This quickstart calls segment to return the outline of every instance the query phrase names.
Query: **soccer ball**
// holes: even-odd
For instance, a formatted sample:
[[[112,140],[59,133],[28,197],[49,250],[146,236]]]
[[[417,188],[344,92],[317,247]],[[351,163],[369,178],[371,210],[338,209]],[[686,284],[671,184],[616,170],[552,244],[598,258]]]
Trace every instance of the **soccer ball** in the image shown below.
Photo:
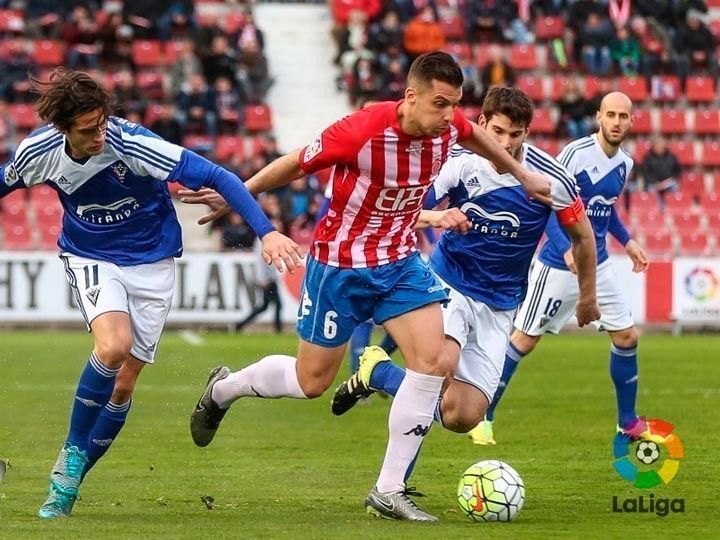
[[[651,441],[641,441],[637,446],[636,452],[636,456],[638,460],[647,465],[651,465],[659,458],[660,452],[658,446],[655,442]]]
[[[525,498],[525,491],[523,482],[518,473],[509,465],[499,460],[483,460],[469,467],[463,474],[458,486],[458,500],[461,510],[469,517],[475,521],[509,521],[515,518],[523,506]]]

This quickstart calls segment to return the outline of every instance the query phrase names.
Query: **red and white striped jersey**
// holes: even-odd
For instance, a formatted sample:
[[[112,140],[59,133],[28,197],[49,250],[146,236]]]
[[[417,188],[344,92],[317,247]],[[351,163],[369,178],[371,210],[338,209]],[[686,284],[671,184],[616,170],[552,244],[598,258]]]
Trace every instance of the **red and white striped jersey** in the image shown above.
[[[303,171],[310,173],[332,166],[332,192],[328,213],[316,228],[310,254],[324,264],[344,268],[376,267],[402,259],[415,252],[416,237],[414,227],[429,187],[447,159],[454,143],[471,137],[472,126],[458,108],[450,127],[439,137],[411,137],[402,131],[397,116],[397,109],[402,102],[383,102],[354,113],[330,126],[310,145],[300,152],[300,165]]]

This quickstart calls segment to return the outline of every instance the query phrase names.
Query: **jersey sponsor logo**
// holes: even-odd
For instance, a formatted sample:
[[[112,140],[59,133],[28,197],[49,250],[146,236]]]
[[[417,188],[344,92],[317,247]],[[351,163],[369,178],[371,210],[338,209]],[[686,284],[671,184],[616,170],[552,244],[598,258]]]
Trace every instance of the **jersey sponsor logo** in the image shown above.
[[[111,165],[111,169],[117,178],[121,183],[124,182],[125,177],[129,169],[123,162],[118,161]]]
[[[516,238],[521,224],[519,218],[515,214],[505,211],[490,213],[475,203],[467,202],[461,206],[460,210],[467,215],[473,225],[473,230],[480,233],[504,236],[510,238]]]
[[[130,217],[134,211],[141,207],[134,197],[127,197],[113,203],[106,205],[96,204],[82,205],[78,205],[76,212],[80,219],[96,224],[113,223],[122,221]]]
[[[617,201],[617,197],[613,197],[607,198],[602,195],[595,195],[589,199],[586,209],[587,217],[609,217],[611,212],[612,205]]]
[[[319,135],[311,145],[307,146],[304,154],[303,161],[305,162],[309,162],[323,150],[322,141],[322,135]]]
[[[406,150],[407,153],[421,153],[423,148],[423,144],[422,141],[416,140],[412,140],[409,144]]]
[[[19,176],[16,169],[14,164],[11,164],[5,168],[4,173],[4,182],[9,186],[13,185],[18,180]]]
[[[381,190],[375,202],[376,209],[385,212],[410,212],[414,211],[422,204],[427,188],[426,186],[414,186],[416,187],[389,188],[385,188]]]

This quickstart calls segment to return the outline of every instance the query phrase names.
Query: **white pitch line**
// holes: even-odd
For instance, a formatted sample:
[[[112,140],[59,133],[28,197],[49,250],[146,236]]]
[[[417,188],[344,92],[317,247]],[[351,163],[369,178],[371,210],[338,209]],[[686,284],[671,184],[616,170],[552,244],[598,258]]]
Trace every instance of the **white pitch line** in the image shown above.
[[[189,330],[183,330],[179,332],[179,336],[182,340],[191,345],[196,346],[200,346],[204,344],[204,339],[200,335],[193,331]]]

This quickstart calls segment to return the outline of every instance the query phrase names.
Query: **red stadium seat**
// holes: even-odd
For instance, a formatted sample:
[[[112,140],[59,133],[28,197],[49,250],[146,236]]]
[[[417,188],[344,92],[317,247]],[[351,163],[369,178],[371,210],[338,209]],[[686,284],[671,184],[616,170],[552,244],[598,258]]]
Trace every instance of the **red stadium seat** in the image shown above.
[[[213,141],[211,137],[207,135],[188,135],[183,138],[182,142],[182,146],[187,148],[196,152],[203,153],[211,151],[213,147]]]
[[[472,50],[469,42],[449,42],[446,46],[445,50],[455,58],[458,63],[463,64],[467,64],[471,63],[472,59]]]
[[[34,58],[37,63],[42,66],[51,66],[53,67],[62,65],[65,59],[65,55],[63,43],[59,41],[49,40],[37,40],[34,44]]]
[[[9,105],[9,111],[11,116],[15,122],[16,126],[20,129],[31,130],[35,128],[40,124],[40,120],[32,106],[24,103],[18,103]]]
[[[673,220],[675,230],[676,230],[680,233],[699,230],[701,227],[701,220],[699,215],[686,212],[687,213],[676,214]]]
[[[535,44],[513,44],[510,48],[509,64],[514,68],[520,70],[530,70],[538,68],[537,50]]]
[[[654,192],[640,191],[636,191],[629,194],[630,210],[633,214],[637,213],[660,212],[660,203],[658,195]]]
[[[709,27],[716,40],[720,39],[720,19],[715,19],[710,22]]]
[[[672,109],[664,109],[661,111],[660,126],[660,132],[664,134],[683,134],[687,132],[686,119],[684,110]]]
[[[145,125],[151,128],[154,122],[162,116],[163,112],[167,110],[169,106],[155,103],[147,107],[143,121]]]
[[[529,98],[535,102],[542,102],[545,98],[545,93],[543,87],[543,78],[530,75],[521,75],[517,80],[516,87],[528,95]]]
[[[651,134],[653,131],[651,110],[639,108],[634,110],[634,122],[632,128],[632,132],[636,134]]]
[[[701,230],[694,230],[692,231],[682,231],[680,234],[680,251],[683,255],[696,256],[708,255],[709,247],[708,236]]]
[[[18,28],[19,24],[22,24],[22,17],[16,11],[3,9],[0,12],[0,32],[12,32],[13,30]]]
[[[551,96],[550,96],[553,101],[559,101],[561,97],[566,84],[568,80],[568,77],[564,75],[553,75],[551,82]]]
[[[57,203],[55,204],[36,207],[35,215],[38,228],[41,228],[53,226],[60,226],[63,215],[63,208]]]
[[[155,40],[137,40],[132,42],[132,59],[136,66],[141,67],[154,67],[167,65],[166,63],[162,48],[162,42]]]
[[[548,41],[557,38],[562,38],[564,34],[565,28],[564,19],[560,16],[552,17],[546,16],[544,17],[538,17],[535,24],[535,36],[540,41]]]
[[[238,33],[242,28],[245,25],[246,17],[245,13],[242,11],[234,11],[227,14],[224,18],[224,30],[226,34],[231,35]]]
[[[551,156],[555,157],[559,154],[560,144],[558,140],[554,138],[539,138],[532,141],[532,143],[538,148],[544,151]]]
[[[29,198],[32,205],[35,206],[39,205],[58,204],[57,194],[48,184],[42,184],[29,189]]]
[[[639,139],[635,141],[634,148],[632,154],[634,160],[636,164],[640,164],[649,151],[652,146],[652,143],[650,139]]]
[[[691,210],[693,203],[692,198],[688,196],[682,191],[680,191],[673,193],[667,193],[664,198],[665,210],[673,214],[689,212]]]
[[[531,126],[533,133],[540,134],[555,134],[556,130],[556,125],[551,113],[550,109],[537,108],[535,109]]]
[[[646,80],[642,77],[622,77],[619,82],[618,89],[621,92],[625,93],[629,98],[635,102],[642,102],[648,100],[649,96]]]
[[[708,110],[704,109],[695,111],[695,123],[694,132],[699,135],[716,135],[720,134],[720,111],[716,110]]]
[[[2,227],[4,235],[4,248],[8,250],[33,250],[33,245],[31,233],[31,229],[25,223],[3,223]]]
[[[621,244],[613,237],[609,234],[607,240],[607,245],[611,254],[620,254],[625,253],[625,247]]]
[[[695,102],[711,102],[715,100],[715,79],[708,76],[692,76],[687,79],[686,86],[685,96],[688,101]]]
[[[245,129],[249,131],[268,131],[272,130],[272,122],[271,111],[267,105],[248,105],[245,109]]]
[[[707,223],[707,230],[714,233],[719,234],[720,232],[720,211],[712,213],[714,212],[707,213],[706,217]]]
[[[451,17],[441,17],[439,22],[446,38],[450,40],[462,40],[467,38],[467,34],[465,24],[462,18],[457,14]]]
[[[594,97],[598,93],[600,85],[599,79],[594,76],[585,76],[584,81],[584,95],[585,99],[590,99]]]
[[[645,235],[644,242],[643,241],[645,249],[652,258],[669,259],[673,256],[673,246],[672,237],[668,231],[664,229],[659,229]]]
[[[709,167],[720,166],[720,142],[716,141],[705,141],[702,147],[702,151],[701,164]]]
[[[704,193],[700,196],[700,205],[704,212],[709,213],[716,212],[720,212],[720,192],[712,191],[714,192]]]
[[[657,76],[652,79],[651,87],[653,99],[663,102],[676,102],[682,95],[680,80],[677,76]]]
[[[688,197],[697,198],[705,191],[705,177],[704,173],[693,171],[686,171],[681,174],[679,189],[683,193]]]
[[[217,141],[215,154],[217,159],[221,161],[229,161],[233,156],[237,156],[241,159],[245,159],[244,138],[241,136],[223,135],[218,137]]]
[[[676,140],[670,142],[668,146],[671,152],[673,152],[676,156],[681,165],[687,166],[696,165],[694,142],[686,140]]]
[[[136,76],[136,83],[139,89],[143,91],[144,95],[153,99],[161,99],[165,97],[165,86],[164,75],[161,73],[146,71],[139,71]]]
[[[642,209],[637,209],[633,206],[631,210],[633,214],[636,228],[645,232],[661,229],[665,228],[665,215],[660,211],[659,206],[656,208]]]
[[[41,250],[52,251],[57,251],[57,240],[60,234],[61,226],[59,225],[49,225],[46,227],[39,228],[40,238],[39,247]]]
[[[166,42],[164,48],[164,55],[167,65],[173,65],[177,59],[181,51],[184,46],[183,42],[178,40],[172,40]]]
[[[489,59],[489,52],[492,45],[488,43],[478,43],[473,48],[476,67],[477,66],[481,68],[486,65]]]

